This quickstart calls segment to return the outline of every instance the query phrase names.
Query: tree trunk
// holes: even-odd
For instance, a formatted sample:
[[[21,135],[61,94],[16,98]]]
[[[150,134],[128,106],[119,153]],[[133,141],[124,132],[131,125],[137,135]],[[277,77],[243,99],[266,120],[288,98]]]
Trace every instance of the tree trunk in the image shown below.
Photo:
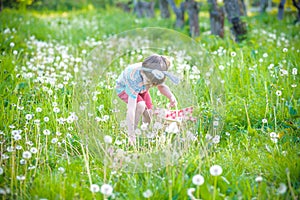
[[[267,0],[260,0],[260,12],[261,14],[266,12],[267,4]]]
[[[191,37],[195,37],[199,36],[200,32],[199,27],[199,4],[193,0],[188,0],[186,3],[189,19],[190,33]]]
[[[293,0],[293,5],[297,8],[298,12],[297,18],[294,23],[296,24],[296,23],[300,22],[300,0],[298,0],[298,2],[295,1],[297,0]]]
[[[122,8],[121,9],[125,12],[130,12],[131,10],[130,6],[131,2],[129,0],[127,3],[123,2],[120,2],[116,3],[116,7]]]
[[[161,18],[168,18],[170,17],[170,13],[168,5],[168,1],[166,0],[159,0],[159,5],[161,14]]]
[[[176,16],[176,20],[175,27],[178,28],[183,28],[184,24],[184,18],[185,2],[181,3],[179,8],[177,8],[175,2],[174,4],[174,0],[167,0],[169,4],[174,12]]]
[[[278,20],[282,20],[283,19],[284,11],[284,7],[286,0],[281,0],[278,7]]]
[[[247,16],[247,11],[246,7],[245,2],[244,0],[238,0],[240,12],[241,16]]]
[[[137,0],[135,0],[134,3],[134,12],[138,15],[136,16],[140,18],[142,17],[146,17],[151,18],[149,17],[154,17],[154,2],[145,2]]]
[[[240,12],[238,1],[239,0],[224,0],[225,8],[229,22],[232,23],[231,32],[233,36],[235,41],[238,42],[244,39],[245,39],[247,31],[246,28],[246,23],[240,20],[241,13]]]
[[[211,34],[216,35],[217,35],[222,38],[224,38],[224,10],[222,6],[222,8],[218,8],[216,0],[208,0],[208,3],[210,7],[209,9],[210,15],[210,20]]]

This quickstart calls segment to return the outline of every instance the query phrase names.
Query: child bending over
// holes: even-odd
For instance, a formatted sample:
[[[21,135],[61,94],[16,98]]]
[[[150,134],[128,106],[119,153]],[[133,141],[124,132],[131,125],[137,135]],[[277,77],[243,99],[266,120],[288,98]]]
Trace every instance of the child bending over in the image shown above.
[[[127,103],[127,108],[126,119],[128,131],[129,143],[134,146],[136,139],[135,131],[142,115],[142,122],[150,124],[152,115],[152,106],[153,108],[151,97],[149,91],[150,87],[157,87],[160,92],[169,99],[171,108],[177,104],[176,98],[170,90],[168,86],[164,84],[166,77],[169,77],[171,81],[178,85],[179,79],[170,73],[168,72],[171,62],[164,56],[155,54],[148,57],[141,63],[137,63],[130,65],[121,73],[116,82],[116,91],[118,95],[123,101]]]

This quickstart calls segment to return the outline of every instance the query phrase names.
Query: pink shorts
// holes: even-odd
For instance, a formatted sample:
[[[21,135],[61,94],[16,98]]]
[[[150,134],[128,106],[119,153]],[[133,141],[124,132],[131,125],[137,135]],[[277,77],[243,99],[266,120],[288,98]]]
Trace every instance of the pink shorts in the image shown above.
[[[146,106],[148,109],[152,109],[153,104],[152,103],[151,97],[149,93],[149,91],[147,91],[143,93],[139,93],[137,97],[137,103],[143,101],[145,102]],[[123,92],[122,92],[118,95],[124,102],[128,103],[128,96],[124,90]]]

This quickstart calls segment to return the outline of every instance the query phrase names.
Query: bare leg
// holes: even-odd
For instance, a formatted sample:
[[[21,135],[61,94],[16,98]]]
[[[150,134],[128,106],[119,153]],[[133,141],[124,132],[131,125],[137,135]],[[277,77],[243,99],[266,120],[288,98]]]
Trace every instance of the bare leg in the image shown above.
[[[140,118],[144,112],[146,107],[146,105],[144,101],[141,101],[137,103],[135,117],[135,123],[134,125],[135,129],[136,129],[140,120]]]
[[[142,119],[143,123],[147,123],[150,124],[151,123],[152,115],[152,110],[150,109],[145,109],[145,111],[143,113],[143,118]]]

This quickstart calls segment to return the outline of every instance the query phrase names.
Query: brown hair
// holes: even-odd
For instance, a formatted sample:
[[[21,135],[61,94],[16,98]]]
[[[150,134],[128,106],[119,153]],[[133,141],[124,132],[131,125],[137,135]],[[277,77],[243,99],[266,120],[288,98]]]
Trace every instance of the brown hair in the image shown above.
[[[170,68],[171,63],[169,59],[167,57],[155,54],[148,57],[143,61],[142,65],[144,68],[153,69],[153,70],[155,69],[161,71],[168,71],[169,66]],[[166,77],[162,78],[164,79],[159,79],[154,76],[151,72],[145,71],[144,72],[146,76],[151,82],[153,85],[157,85],[162,84],[165,80]]]

